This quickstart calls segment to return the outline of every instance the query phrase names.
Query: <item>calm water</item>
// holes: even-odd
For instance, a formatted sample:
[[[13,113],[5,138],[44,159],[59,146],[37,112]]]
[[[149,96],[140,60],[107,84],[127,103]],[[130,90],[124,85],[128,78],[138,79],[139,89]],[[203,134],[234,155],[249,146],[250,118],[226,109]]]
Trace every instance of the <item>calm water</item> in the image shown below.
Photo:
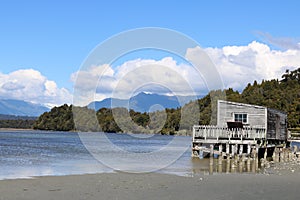
[[[157,135],[151,137],[143,135],[140,137],[135,137],[125,134],[83,133],[57,132],[33,131],[0,131],[0,179],[23,178],[35,176],[60,175],[113,172],[121,170],[136,172],[142,172],[149,169],[149,153],[157,151],[174,140],[174,137]],[[192,164],[190,149],[188,148],[176,162],[167,166],[165,162],[160,166],[160,162],[155,161],[150,164],[154,166],[159,166],[157,169],[164,168],[158,172],[165,173],[169,173],[181,175],[187,175],[191,174]],[[189,147],[191,142],[190,137],[176,137],[178,147],[182,152],[181,146],[185,147]],[[155,155],[157,159],[163,161],[169,159],[170,156],[159,153]],[[140,163],[134,163],[137,161],[132,159],[123,151],[131,153],[139,159]],[[92,154],[86,148],[87,145],[97,150],[96,154],[92,149]],[[156,168],[150,168],[150,171],[156,171]],[[112,150],[110,146],[117,147]],[[134,166],[139,168],[132,168]],[[141,169],[142,171],[136,170]]]
[[[212,163],[218,163],[218,159],[213,161],[208,159],[201,160],[197,158],[191,158],[190,143],[191,145],[191,138],[182,136],[168,136],[156,135],[152,136],[139,134],[138,135],[93,133],[48,132],[42,131],[2,131],[0,134],[0,179],[28,178],[34,176],[61,175],[114,172],[119,171],[125,171],[138,173],[154,171],[160,173],[165,173],[186,176],[192,176],[198,173],[208,173],[213,171],[220,172],[229,172],[225,167],[232,164],[225,164],[221,167],[216,165],[212,166]],[[240,172],[245,171],[246,165]]]

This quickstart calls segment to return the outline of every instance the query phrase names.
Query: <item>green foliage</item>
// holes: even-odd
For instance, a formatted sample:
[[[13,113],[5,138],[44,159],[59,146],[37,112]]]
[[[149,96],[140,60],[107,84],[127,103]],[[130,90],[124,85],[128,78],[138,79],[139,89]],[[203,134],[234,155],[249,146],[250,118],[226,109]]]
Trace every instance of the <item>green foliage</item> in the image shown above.
[[[25,129],[32,129],[34,123],[36,119],[36,117],[23,116],[19,116],[9,115],[0,114],[0,128],[8,128]]]
[[[25,129],[30,129],[32,128],[35,121],[36,120],[28,119],[2,119],[4,120],[0,120],[0,128],[8,128]]]
[[[217,100],[221,99],[231,101],[259,105],[281,110],[288,113],[288,121],[290,129],[300,127],[300,68],[294,71],[287,71],[282,77],[281,81],[276,80],[262,81],[260,84],[254,81],[253,85],[249,83],[241,93],[230,88],[223,91],[220,90],[212,91],[204,97],[195,101],[192,101],[181,108],[173,109],[165,109],[165,111],[158,111],[150,113],[143,113],[137,112],[123,108],[115,108],[113,109],[103,108],[97,111],[97,112],[86,107],[79,107],[64,105],[60,107],[55,107],[49,112],[44,113],[38,118],[34,124],[35,129],[67,131],[73,130],[82,131],[124,132],[141,133],[149,133],[176,134],[183,130],[190,130],[193,124],[198,124],[207,125],[212,124],[216,124],[217,120]]]
[[[67,106],[69,105],[65,104],[63,106],[57,107],[52,108],[51,111],[43,113],[36,121],[33,126],[34,129],[45,130],[67,131],[74,130],[74,124],[72,110],[72,106]]]

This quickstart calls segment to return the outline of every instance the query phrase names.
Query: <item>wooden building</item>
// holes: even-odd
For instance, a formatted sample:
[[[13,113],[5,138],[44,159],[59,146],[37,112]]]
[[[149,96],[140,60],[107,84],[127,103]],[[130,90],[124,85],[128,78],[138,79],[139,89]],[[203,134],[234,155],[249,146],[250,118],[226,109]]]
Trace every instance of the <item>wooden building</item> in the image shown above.
[[[279,144],[282,144],[286,142],[288,133],[287,128],[287,114],[281,111],[261,106],[247,104],[227,101],[220,100],[218,101],[217,120],[217,125],[209,126],[195,125],[193,128],[193,155],[198,155],[199,153],[198,149],[205,148],[209,144],[213,146],[209,148],[218,148],[219,152],[223,152],[225,148],[227,153],[250,153],[252,148],[262,148],[273,147]],[[205,150],[212,152],[212,149]]]
[[[287,139],[287,114],[281,111],[261,106],[254,105],[241,103],[232,102],[220,100],[218,101],[217,122],[217,126],[221,127],[225,127],[227,125],[231,122],[239,122],[244,126],[242,127],[262,128],[266,130],[266,140],[278,140],[283,141]]]

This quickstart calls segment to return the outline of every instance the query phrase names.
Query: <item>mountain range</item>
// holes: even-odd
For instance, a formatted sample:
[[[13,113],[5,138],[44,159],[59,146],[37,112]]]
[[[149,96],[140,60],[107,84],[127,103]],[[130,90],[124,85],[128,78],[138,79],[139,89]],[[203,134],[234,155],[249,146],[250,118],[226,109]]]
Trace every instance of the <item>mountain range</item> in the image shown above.
[[[153,111],[162,110],[166,108],[177,108],[182,106],[188,103],[192,100],[199,98],[200,97],[192,96],[170,96],[155,94],[150,94],[142,92],[132,97],[128,100],[124,99],[112,98],[107,98],[101,101],[95,101],[90,103],[87,107],[91,109],[98,110],[102,108],[108,108],[123,107],[127,108],[132,109],[138,112],[146,112]]]
[[[35,104],[21,100],[7,99],[0,99],[0,114],[6,115],[25,116],[38,116],[44,113],[45,112],[50,110],[50,109],[46,107],[39,104]]]

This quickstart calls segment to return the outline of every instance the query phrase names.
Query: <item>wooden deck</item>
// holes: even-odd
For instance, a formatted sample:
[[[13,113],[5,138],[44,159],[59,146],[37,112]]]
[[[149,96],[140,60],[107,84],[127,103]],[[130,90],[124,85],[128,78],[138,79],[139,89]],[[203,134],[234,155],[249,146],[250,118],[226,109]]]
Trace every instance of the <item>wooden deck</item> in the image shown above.
[[[246,155],[250,156],[250,154],[257,156],[259,148],[265,148],[272,147],[266,141],[266,129],[261,127],[252,127],[236,128],[232,128],[213,126],[209,126],[193,125],[192,148],[192,156],[198,156],[204,153],[208,153],[212,156],[214,154],[222,155],[226,155],[232,157],[236,155]]]
[[[255,127],[251,127],[239,128],[231,129],[224,127],[210,126],[206,126],[194,125],[193,128],[193,142],[202,143],[228,143],[247,144],[252,143],[256,145],[257,141],[261,141],[266,139],[266,132],[265,128]]]

